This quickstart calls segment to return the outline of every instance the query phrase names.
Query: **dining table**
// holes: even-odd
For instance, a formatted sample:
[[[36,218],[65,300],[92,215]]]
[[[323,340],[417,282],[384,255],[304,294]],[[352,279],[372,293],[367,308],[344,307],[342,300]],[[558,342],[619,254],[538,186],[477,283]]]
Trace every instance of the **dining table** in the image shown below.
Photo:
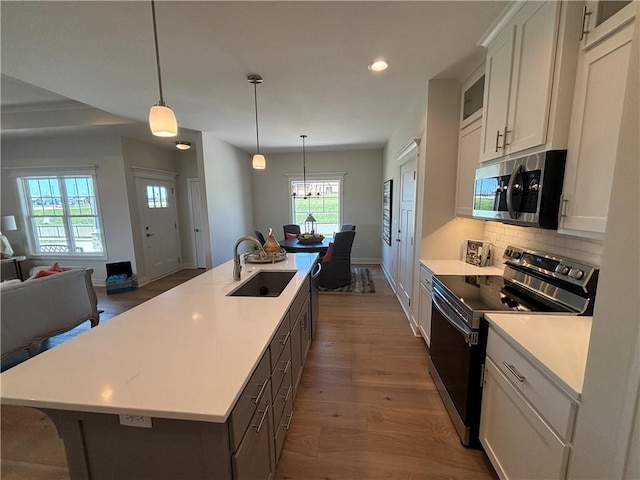
[[[279,243],[281,247],[285,249],[286,252],[291,253],[317,253],[326,254],[329,244],[334,241],[334,237],[325,237],[321,242],[311,243],[302,243],[296,238],[280,240]]]

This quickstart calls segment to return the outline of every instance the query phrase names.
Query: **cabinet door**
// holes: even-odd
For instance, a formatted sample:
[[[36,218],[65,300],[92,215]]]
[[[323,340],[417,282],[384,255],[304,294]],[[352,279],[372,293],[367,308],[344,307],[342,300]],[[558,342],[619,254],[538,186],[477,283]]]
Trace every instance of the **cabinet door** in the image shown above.
[[[516,33],[513,60],[508,119],[502,140],[505,148],[502,153],[513,153],[532,147],[545,144],[550,106],[560,8],[560,2],[548,1],[543,3],[533,2],[525,4],[516,17]]]
[[[570,446],[559,438],[521,395],[511,386],[509,382],[493,363],[491,359],[487,358],[480,428],[480,440],[489,458],[501,479],[564,479],[566,474]]]
[[[310,303],[308,298],[301,313],[300,326],[301,350],[301,369],[302,369],[309,351],[311,344],[311,322]]]
[[[637,13],[635,3],[629,0],[623,1],[602,0],[598,1],[587,1],[584,7],[582,22],[583,29],[582,36],[582,49],[588,49],[623,27],[632,21]]]
[[[462,216],[472,216],[473,210],[475,172],[479,165],[480,143],[481,135],[482,119],[481,117],[460,132],[458,155],[457,190],[456,191],[456,214]]]
[[[271,478],[272,469],[273,437],[272,429],[273,422],[271,409],[270,396],[265,396],[263,400],[260,404],[239,447],[232,457],[233,471],[233,478],[236,480],[250,480],[267,479]]]
[[[301,319],[302,315],[300,315],[297,320],[292,330],[291,339],[291,363],[292,369],[291,369],[294,394],[294,398],[297,391],[299,381],[302,371],[302,350],[300,330],[301,330]]]
[[[431,315],[431,310],[432,304],[431,297],[431,293],[426,286],[421,283],[420,288],[419,324],[419,329],[427,345],[430,346]]]
[[[631,23],[616,34],[581,55],[579,59],[576,85],[572,113],[563,192],[563,207],[558,232],[597,237],[605,232],[618,140],[630,56],[633,27]]]
[[[511,70],[513,57],[515,34],[515,24],[510,24],[492,41],[487,51],[483,108],[483,114],[484,118],[481,139],[480,161],[486,161],[504,155],[502,137],[506,125],[509,106],[509,95],[511,80]]]

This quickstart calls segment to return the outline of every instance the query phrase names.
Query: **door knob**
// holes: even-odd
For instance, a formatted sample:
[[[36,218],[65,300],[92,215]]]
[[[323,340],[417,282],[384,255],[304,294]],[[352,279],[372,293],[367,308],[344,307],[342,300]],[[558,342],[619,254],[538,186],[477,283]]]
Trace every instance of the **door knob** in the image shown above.
[[[155,235],[154,234],[150,234],[148,233],[147,232],[146,237],[150,237]]]

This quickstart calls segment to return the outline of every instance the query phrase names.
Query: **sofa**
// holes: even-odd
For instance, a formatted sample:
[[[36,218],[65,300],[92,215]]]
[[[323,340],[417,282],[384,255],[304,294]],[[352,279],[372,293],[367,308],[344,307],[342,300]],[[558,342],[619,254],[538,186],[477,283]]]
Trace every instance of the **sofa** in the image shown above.
[[[97,306],[97,297],[91,281],[92,269],[78,268],[70,268],[61,272],[39,278],[33,278],[22,282],[3,285],[0,291],[1,324],[0,349],[2,359],[25,348],[31,356],[39,353],[42,342],[46,339],[70,330],[86,321],[91,321],[91,328],[99,324],[99,314]]]

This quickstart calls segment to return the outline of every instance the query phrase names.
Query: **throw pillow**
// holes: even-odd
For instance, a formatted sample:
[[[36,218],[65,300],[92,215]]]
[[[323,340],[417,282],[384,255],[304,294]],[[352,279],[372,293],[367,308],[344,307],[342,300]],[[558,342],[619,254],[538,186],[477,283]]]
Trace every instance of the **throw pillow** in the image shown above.
[[[331,261],[332,249],[333,251],[334,243],[332,242],[330,242],[328,246],[327,251],[324,256],[322,260],[323,263],[326,263]]]
[[[34,278],[39,278],[55,274],[55,273],[59,273],[64,271],[64,270],[57,262],[52,265],[52,266],[45,270],[41,270],[36,273],[33,277]]]
[[[297,237],[298,236],[294,233],[286,233],[285,236],[286,234],[286,239],[296,239]]]

